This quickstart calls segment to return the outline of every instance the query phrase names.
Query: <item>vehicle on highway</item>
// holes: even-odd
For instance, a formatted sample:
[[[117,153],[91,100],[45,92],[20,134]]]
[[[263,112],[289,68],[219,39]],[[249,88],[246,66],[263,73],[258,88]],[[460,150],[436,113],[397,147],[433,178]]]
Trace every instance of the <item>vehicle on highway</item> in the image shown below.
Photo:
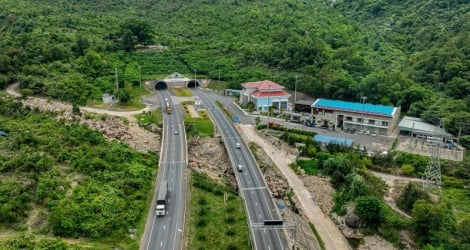
[[[240,149],[241,148],[241,144],[237,142],[236,144],[236,148]]]
[[[175,130],[174,133],[176,135],[180,134],[179,133],[178,130]]]
[[[166,180],[162,180],[158,193],[157,198],[156,206],[156,210],[157,216],[163,216],[166,214],[166,210],[168,202],[168,181]]]
[[[237,171],[240,172],[244,171],[243,170],[243,166],[239,164],[237,167]]]
[[[167,114],[171,114],[172,112],[172,110],[169,102],[167,100],[166,105],[166,112]]]

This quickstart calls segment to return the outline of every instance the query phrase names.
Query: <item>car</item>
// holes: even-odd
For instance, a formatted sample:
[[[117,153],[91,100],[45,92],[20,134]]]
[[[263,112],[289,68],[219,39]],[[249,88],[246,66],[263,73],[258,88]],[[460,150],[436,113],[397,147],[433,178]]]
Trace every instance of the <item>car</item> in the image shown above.
[[[237,164],[237,170],[238,172],[242,172],[243,170],[243,166],[239,164],[238,166]]]
[[[236,148],[240,149],[241,148],[241,144],[240,143],[236,143]]]
[[[348,131],[352,134],[353,134],[357,131],[355,130],[357,129],[353,128]]]
[[[376,137],[378,135],[376,133],[372,133],[370,134],[372,137]]]
[[[367,135],[371,135],[371,132],[367,130],[368,131],[364,131],[364,134]]]
[[[175,130],[174,133],[176,135],[180,134],[179,133],[178,130]]]
[[[349,128],[344,128],[343,131],[347,133],[348,131],[349,133]]]

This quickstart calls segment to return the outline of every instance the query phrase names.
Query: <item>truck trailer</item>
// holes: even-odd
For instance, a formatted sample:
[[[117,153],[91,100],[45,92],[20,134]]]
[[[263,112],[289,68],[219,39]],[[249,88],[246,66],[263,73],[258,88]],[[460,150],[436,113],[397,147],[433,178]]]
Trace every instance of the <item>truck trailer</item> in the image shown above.
[[[166,213],[168,201],[168,181],[166,180],[162,180],[158,192],[156,206],[156,210],[157,216],[164,216]]]
[[[166,105],[166,112],[167,114],[171,114],[172,112],[172,110],[169,102],[167,100]]]

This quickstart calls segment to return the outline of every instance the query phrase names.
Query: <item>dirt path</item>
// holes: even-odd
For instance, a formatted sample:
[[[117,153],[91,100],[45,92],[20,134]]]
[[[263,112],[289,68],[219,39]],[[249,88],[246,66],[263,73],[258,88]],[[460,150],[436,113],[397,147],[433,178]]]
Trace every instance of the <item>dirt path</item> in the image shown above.
[[[266,151],[268,155],[276,164],[287,179],[290,187],[293,189],[298,199],[304,214],[315,227],[321,238],[325,244],[325,248],[334,250],[351,249],[349,244],[336,225],[330,220],[328,216],[324,214],[318,205],[314,201],[315,197],[313,197],[303,183],[294,172],[290,169],[289,165],[295,159],[295,155],[288,154],[284,151],[280,150],[269,143],[257,134],[254,127],[250,125],[237,125],[237,127],[246,141],[251,141],[259,145]]]
[[[396,204],[394,199],[401,186],[403,186],[410,182],[414,182],[421,183],[424,181],[421,179],[408,177],[398,176],[393,175],[374,171],[370,171],[371,173],[385,181],[389,187],[388,191],[385,195],[384,199],[391,208],[398,213],[405,217],[410,218],[411,218],[411,216],[399,209]]]

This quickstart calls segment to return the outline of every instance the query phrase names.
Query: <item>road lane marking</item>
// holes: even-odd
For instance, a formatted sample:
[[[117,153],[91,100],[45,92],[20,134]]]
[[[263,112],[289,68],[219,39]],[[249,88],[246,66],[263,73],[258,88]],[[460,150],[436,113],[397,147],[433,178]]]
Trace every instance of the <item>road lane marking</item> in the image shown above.
[[[254,190],[258,190],[267,189],[267,187],[265,186],[261,186],[259,187],[244,188],[240,189],[243,191]]]

